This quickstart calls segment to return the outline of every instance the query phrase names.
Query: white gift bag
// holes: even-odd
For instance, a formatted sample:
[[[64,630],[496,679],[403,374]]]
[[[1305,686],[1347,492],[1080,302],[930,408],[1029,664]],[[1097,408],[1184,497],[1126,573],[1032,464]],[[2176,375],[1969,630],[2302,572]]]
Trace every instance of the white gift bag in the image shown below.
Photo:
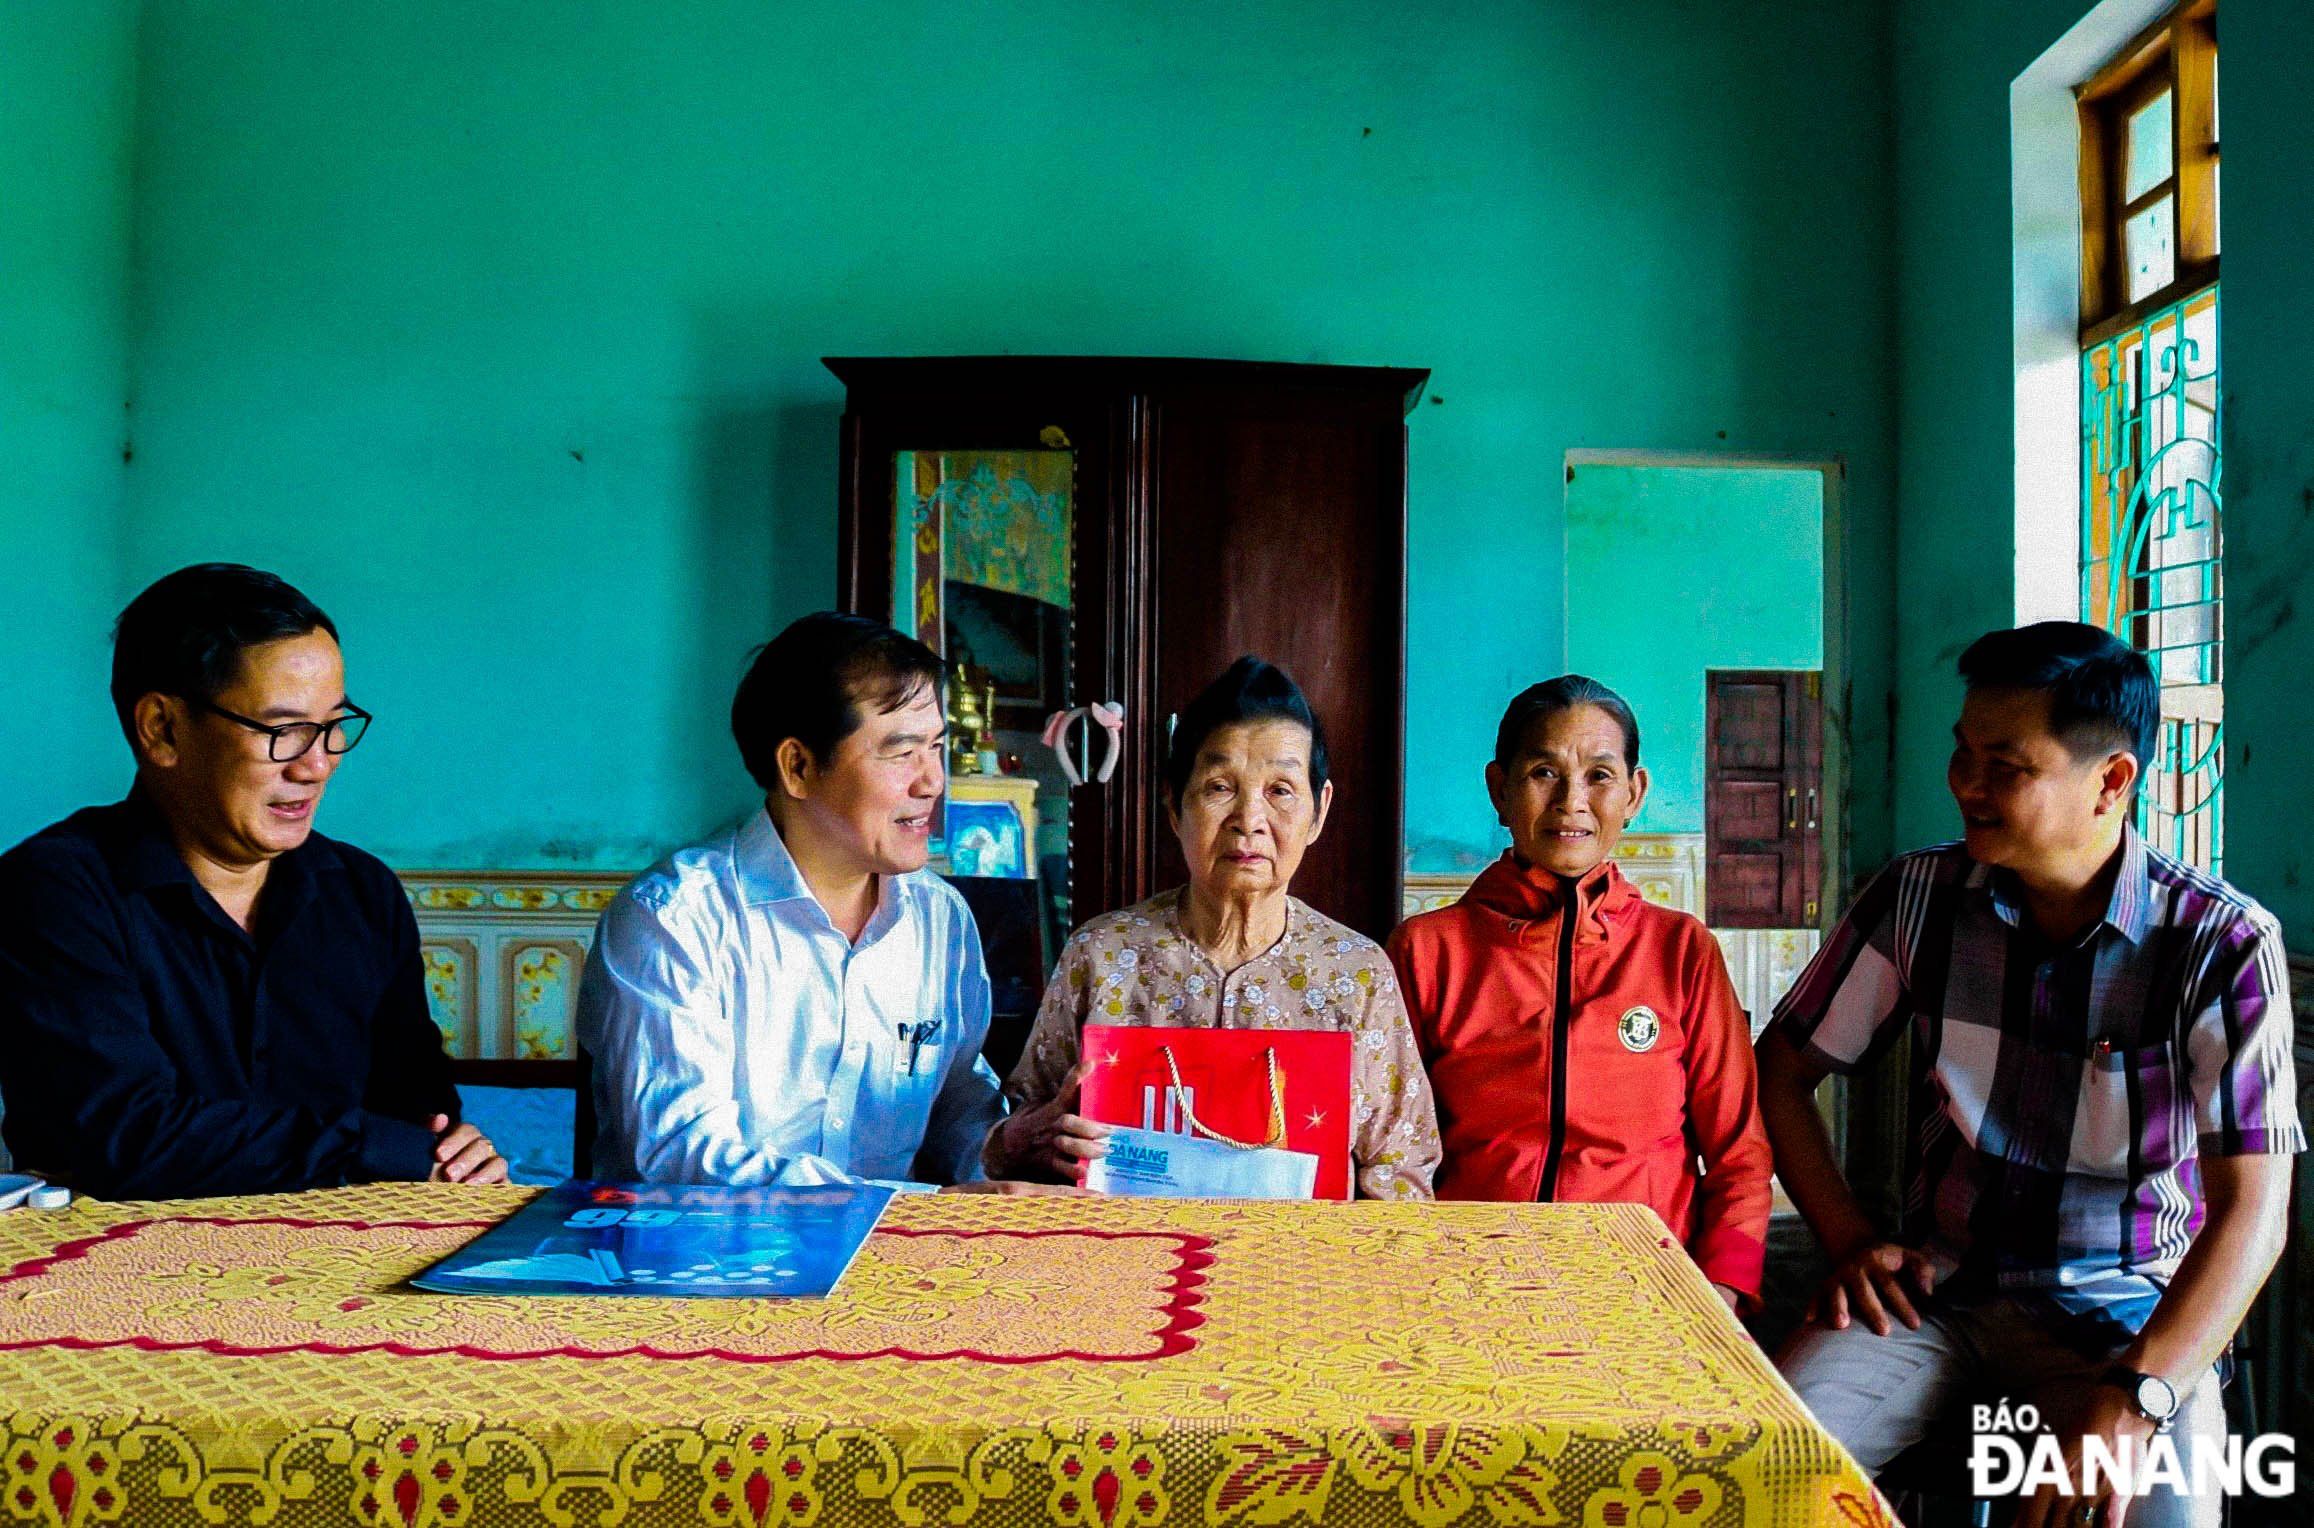
[[[1239,1149],[1197,1136],[1115,1127],[1107,1138],[1109,1154],[1089,1164],[1085,1186],[1107,1194],[1136,1197],[1307,1199],[1314,1193],[1318,1156],[1276,1148]]]
[[[1107,1138],[1108,1155],[1089,1164],[1085,1186],[1103,1193],[1133,1197],[1308,1199],[1313,1195],[1319,1161],[1318,1155],[1286,1150],[1283,1087],[1274,1050],[1267,1052],[1271,1098],[1271,1133],[1267,1142],[1246,1142],[1223,1136],[1198,1121],[1169,1047],[1162,1050],[1170,1073],[1168,1118],[1182,1122],[1184,1133],[1113,1126]]]

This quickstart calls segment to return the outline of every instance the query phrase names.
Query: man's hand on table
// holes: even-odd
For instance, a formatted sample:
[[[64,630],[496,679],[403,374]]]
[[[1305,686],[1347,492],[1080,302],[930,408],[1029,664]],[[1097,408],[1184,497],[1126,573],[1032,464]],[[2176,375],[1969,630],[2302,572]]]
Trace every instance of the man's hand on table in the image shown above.
[[[1014,1180],[984,1180],[941,1187],[936,1191],[945,1194],[989,1194],[993,1195],[1099,1197],[1091,1191],[1075,1184],[1057,1184],[1037,1183]]]
[[[1067,1076],[1059,1093],[1047,1103],[1010,1116],[992,1130],[984,1157],[991,1174],[1044,1173],[1068,1183],[1081,1182],[1086,1163],[1106,1156],[1110,1127],[1074,1113],[1082,1081],[1090,1065],[1081,1061]]]
[[[427,1123],[427,1128],[435,1134],[434,1162],[427,1181],[475,1184],[500,1183],[508,1180],[508,1164],[491,1143],[473,1124],[462,1122],[453,1127],[446,1115],[436,1114]]]
[[[1835,1261],[1830,1275],[1810,1306],[1808,1319],[1841,1331],[1850,1325],[1852,1312],[1881,1337],[1893,1331],[1893,1321],[1901,1321],[1908,1329],[1918,1330],[1923,1323],[1905,1289],[1906,1278],[1923,1297],[1932,1292],[1937,1275],[1934,1265],[1925,1254],[1889,1241],[1868,1239]]]

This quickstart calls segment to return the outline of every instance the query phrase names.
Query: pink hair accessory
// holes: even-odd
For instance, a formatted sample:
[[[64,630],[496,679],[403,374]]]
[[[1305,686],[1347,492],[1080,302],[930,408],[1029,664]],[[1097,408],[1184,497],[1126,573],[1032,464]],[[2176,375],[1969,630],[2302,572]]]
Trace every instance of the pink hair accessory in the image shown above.
[[[1096,782],[1105,784],[1112,778],[1121,753],[1124,710],[1120,702],[1096,702],[1089,705],[1055,712],[1047,720],[1041,734],[1041,742],[1055,753],[1065,780],[1073,788],[1087,782],[1065,745],[1066,733],[1071,724],[1081,719],[1096,723],[1107,731],[1107,744],[1104,756],[1094,776]]]

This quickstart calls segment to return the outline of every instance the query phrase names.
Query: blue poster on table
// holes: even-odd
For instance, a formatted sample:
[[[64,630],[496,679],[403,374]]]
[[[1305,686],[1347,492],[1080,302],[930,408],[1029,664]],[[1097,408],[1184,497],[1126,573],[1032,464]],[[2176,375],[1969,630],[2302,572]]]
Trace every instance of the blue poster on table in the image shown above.
[[[742,1187],[628,1184],[572,1179],[563,1182],[411,1281],[418,1288],[441,1293],[702,1297],[824,1297],[836,1287],[896,1190],[880,1185],[841,1184],[803,1187]]]

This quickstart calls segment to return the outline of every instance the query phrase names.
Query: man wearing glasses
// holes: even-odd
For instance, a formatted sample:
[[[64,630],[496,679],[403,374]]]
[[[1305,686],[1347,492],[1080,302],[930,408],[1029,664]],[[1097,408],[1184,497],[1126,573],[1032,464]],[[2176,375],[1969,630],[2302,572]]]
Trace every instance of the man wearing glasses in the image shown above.
[[[203,564],[166,575],[131,602],[116,624],[111,695],[137,764],[127,800],[81,811],[0,855],[0,1129],[18,1164],[102,1198],[152,1198],[279,1191],[370,1180],[501,1181],[507,1166],[473,1125],[465,1124],[423,988],[416,923],[396,877],[374,857],[312,831],[326,784],[371,718],[348,700],[334,623],[281,578],[236,564]]]

